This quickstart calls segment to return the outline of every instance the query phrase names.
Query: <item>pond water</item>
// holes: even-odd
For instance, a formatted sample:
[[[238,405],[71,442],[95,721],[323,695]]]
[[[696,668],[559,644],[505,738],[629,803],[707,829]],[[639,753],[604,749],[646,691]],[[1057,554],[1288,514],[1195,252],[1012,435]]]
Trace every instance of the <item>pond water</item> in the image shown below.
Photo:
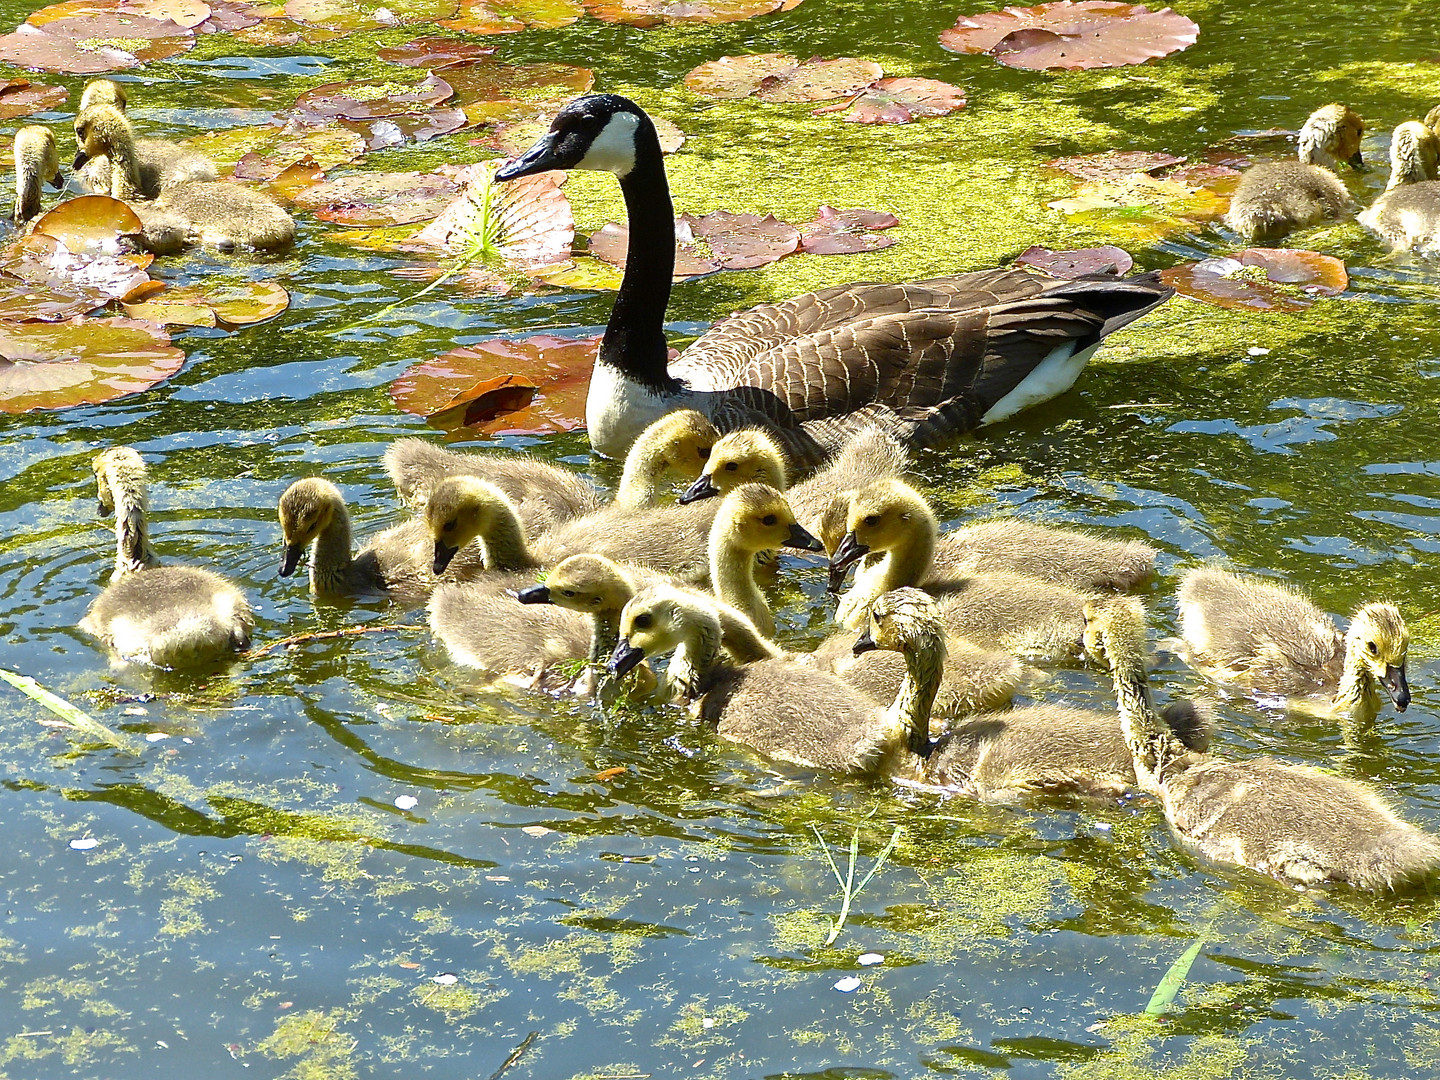
[[[379,604],[313,606],[299,579],[280,579],[275,499],[295,477],[322,472],[342,486],[365,534],[399,518],[378,459],[389,440],[429,429],[393,409],[385,386],[410,363],[500,332],[591,333],[605,321],[611,294],[556,290],[542,297],[466,298],[391,277],[399,260],[330,243],[331,227],[302,216],[294,253],[276,260],[167,259],[155,272],[180,282],[225,270],[283,282],[295,300],[280,319],[236,334],[187,332],[185,369],[158,389],[105,406],[4,417],[0,455],[0,665],[29,674],[138,741],[129,753],[42,724],[49,714],[8,689],[0,722],[0,813],[10,854],[0,859],[0,1076],[467,1077],[537,1077],[1407,1077],[1440,1072],[1439,917],[1433,898],[1294,891],[1251,874],[1218,871],[1177,850],[1150,801],[999,808],[773,769],[669,712],[607,718],[583,705],[473,690],[423,631],[393,631],[278,650],[205,680],[116,670],[74,626],[108,575],[114,539],[95,515],[90,456],[116,442],[134,445],[152,465],[152,532],[164,557],[210,564],[241,580],[257,603],[260,638],[423,618]],[[1237,132],[1298,125],[1312,108],[1339,97],[1368,118],[1370,171],[1354,188],[1379,190],[1388,128],[1440,102],[1440,6],[1394,0],[1177,3],[1202,29],[1192,49],[1146,66],[1056,76],[942,52],[936,34],[975,4],[808,0],[790,12],[729,25],[635,30],[594,21],[489,39],[508,61],[557,60],[595,68],[597,89],[631,93],[691,136],[669,163],[679,209],[768,210],[801,221],[820,203],[893,209],[902,219],[895,248],[854,258],[801,257],[677,286],[670,314],[677,344],[728,311],[820,285],[978,269],[1042,244],[1123,243],[1144,268],[1235,248],[1212,227],[1149,240],[1068,220],[1044,205],[1074,186],[1039,166],[1052,156],[1121,147],[1194,154]],[[1000,512],[1148,535],[1165,553],[1149,598],[1156,637],[1172,634],[1178,568],[1215,557],[1301,585],[1337,615],[1372,597],[1395,598],[1412,623],[1411,707],[1363,740],[1232,697],[1216,701],[1218,749],[1233,756],[1270,752],[1373,781],[1410,819],[1440,831],[1440,587],[1432,570],[1440,542],[1440,274],[1384,251],[1351,223],[1296,237],[1351,264],[1351,292],[1297,314],[1235,313],[1178,299],[1110,341],[1071,394],[919,464],[948,519]],[[210,37],[192,54],[139,70],[134,115],[147,132],[192,133],[285,105],[310,86],[371,73],[366,51],[413,36],[414,26],[316,45],[261,50]],[[697,62],[746,51],[859,56],[966,87],[970,106],[956,117],[889,129],[842,124],[798,106],[707,102],[677,85]],[[820,565],[790,560],[777,599],[787,641],[818,637],[827,612]],[[898,826],[900,841],[830,948],[823,944],[840,899],[815,831],[843,866],[852,835],[865,871]],[[566,188],[585,232],[621,213],[612,177],[577,174]],[[359,168],[397,169],[477,157],[459,135],[370,156]],[[614,479],[577,434],[503,441]],[[1035,696],[1113,707],[1103,679],[1059,670]],[[1166,1018],[1143,1015],[1168,966],[1198,942],[1198,955]],[[1208,693],[1204,682],[1162,650],[1154,677],[1160,697]],[[68,114],[45,114],[68,150]],[[1,2],[7,30],[29,6]]]

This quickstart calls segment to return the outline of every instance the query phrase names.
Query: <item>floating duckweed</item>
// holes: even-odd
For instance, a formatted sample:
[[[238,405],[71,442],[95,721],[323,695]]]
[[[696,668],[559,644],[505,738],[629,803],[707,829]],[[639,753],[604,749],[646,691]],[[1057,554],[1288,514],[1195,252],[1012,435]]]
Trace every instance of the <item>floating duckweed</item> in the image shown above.
[[[656,1041],[657,1046],[680,1046],[686,1048],[687,1053],[694,1049],[708,1048],[731,1041],[735,1029],[749,1017],[749,1011],[730,1003],[710,1007],[707,996],[697,996],[681,1008],[679,1017],[669,1026],[672,1035],[663,1037]]]
[[[103,1057],[121,1053],[134,1053],[136,1048],[117,1034],[101,1029],[72,1028],[62,1034],[52,1034],[41,1037],[33,1036],[13,1036],[0,1047],[0,1068],[15,1061],[38,1060],[56,1056],[68,1066],[75,1067],[92,1066]]]
[[[489,1004],[508,996],[509,991],[499,987],[488,987],[484,991],[462,979],[448,985],[427,984],[412,988],[411,995],[422,1006],[441,1012],[452,1022],[472,1015],[480,1011]]]
[[[349,1017],[343,1009],[326,1010],[310,1010],[283,1017],[277,1022],[274,1032],[255,1046],[254,1051],[264,1056],[280,1060],[299,1059],[282,1075],[282,1080],[353,1080],[358,1075],[353,1057],[358,1041],[338,1029]]]
[[[1187,1045],[1182,1056],[1166,1053],[1167,1042],[1173,1045],[1179,1040],[1163,1038],[1157,1022],[1137,1023],[1116,1035],[1110,1047],[1085,1062],[1062,1062],[1055,1075],[1062,1080],[1225,1080],[1232,1077],[1257,1080],[1261,1074],[1247,1064],[1246,1043],[1234,1037],[1219,1035],[1203,1035]]]
[[[162,921],[159,932],[163,936],[183,937],[205,932],[205,922],[199,908],[203,901],[215,899],[221,894],[210,880],[200,875],[191,873],[178,873],[170,876],[168,886],[173,894],[160,902],[160,913]]]

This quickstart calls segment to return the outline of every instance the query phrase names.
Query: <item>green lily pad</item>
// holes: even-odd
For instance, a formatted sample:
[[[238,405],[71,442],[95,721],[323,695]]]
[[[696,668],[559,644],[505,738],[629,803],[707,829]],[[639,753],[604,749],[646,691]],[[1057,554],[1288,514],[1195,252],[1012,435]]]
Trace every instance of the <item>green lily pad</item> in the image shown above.
[[[35,285],[8,277],[0,277],[0,321],[22,322],[29,321],[55,322],[90,313],[107,305],[110,297],[75,287]]]
[[[14,413],[103,403],[147,389],[177,373],[186,359],[183,351],[171,345],[168,333],[154,323],[118,317],[101,319],[76,318],[56,323],[26,322],[0,322],[0,411]]]
[[[101,253],[118,254],[118,236],[137,233],[141,228],[141,220],[125,202],[104,195],[85,195],[61,203],[36,220],[31,230],[33,234],[51,236],[74,254]]]
[[[186,322],[185,325],[219,326],[232,329],[258,324],[277,317],[288,308],[291,299],[288,291],[275,282],[210,278],[190,285],[167,288],[154,299],[126,306],[127,314],[157,322],[166,322],[170,319],[156,317],[156,312],[173,308],[172,314],[183,317],[187,311],[205,311],[211,313],[208,321]]]

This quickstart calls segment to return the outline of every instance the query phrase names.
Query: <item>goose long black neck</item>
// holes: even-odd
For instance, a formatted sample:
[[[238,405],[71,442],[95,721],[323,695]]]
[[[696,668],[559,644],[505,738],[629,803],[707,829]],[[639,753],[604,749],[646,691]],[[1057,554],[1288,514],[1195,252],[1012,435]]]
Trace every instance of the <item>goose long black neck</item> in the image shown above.
[[[598,359],[653,390],[670,393],[682,388],[668,373],[668,346],[663,326],[673,277],[675,257],[675,227],[673,207],[658,138],[650,118],[644,117],[635,132],[635,165],[619,180],[626,205],[629,231],[626,263],[623,277],[600,349]]]

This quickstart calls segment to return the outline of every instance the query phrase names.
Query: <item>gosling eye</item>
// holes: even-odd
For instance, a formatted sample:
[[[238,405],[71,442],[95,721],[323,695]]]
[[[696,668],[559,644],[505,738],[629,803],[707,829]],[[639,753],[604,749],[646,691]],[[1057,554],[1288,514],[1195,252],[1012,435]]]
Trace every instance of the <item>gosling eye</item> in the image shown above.
[[[880,515],[873,514],[866,516],[863,520],[863,524],[869,527],[875,527],[879,525],[880,521]]]
[[[457,526],[457,519],[451,517],[443,526],[443,530],[447,532],[453,531]]]
[[[711,447],[701,447],[697,449],[697,454],[701,460],[708,460],[711,452]]]
[[[777,516],[774,514],[770,514],[762,517],[762,524],[766,526],[774,526],[777,522]]]
[[[652,626],[653,620],[653,616],[648,613],[643,613],[636,616],[632,623],[634,627],[640,629],[646,629]]]
[[[738,463],[733,461],[725,463],[724,467],[726,471],[734,472],[738,470]]]
[[[562,590],[562,595],[569,597],[575,597],[575,591],[571,589]]]
[[[1372,656],[1378,656],[1378,644],[1374,641],[1368,641],[1367,646],[1369,651]]]

